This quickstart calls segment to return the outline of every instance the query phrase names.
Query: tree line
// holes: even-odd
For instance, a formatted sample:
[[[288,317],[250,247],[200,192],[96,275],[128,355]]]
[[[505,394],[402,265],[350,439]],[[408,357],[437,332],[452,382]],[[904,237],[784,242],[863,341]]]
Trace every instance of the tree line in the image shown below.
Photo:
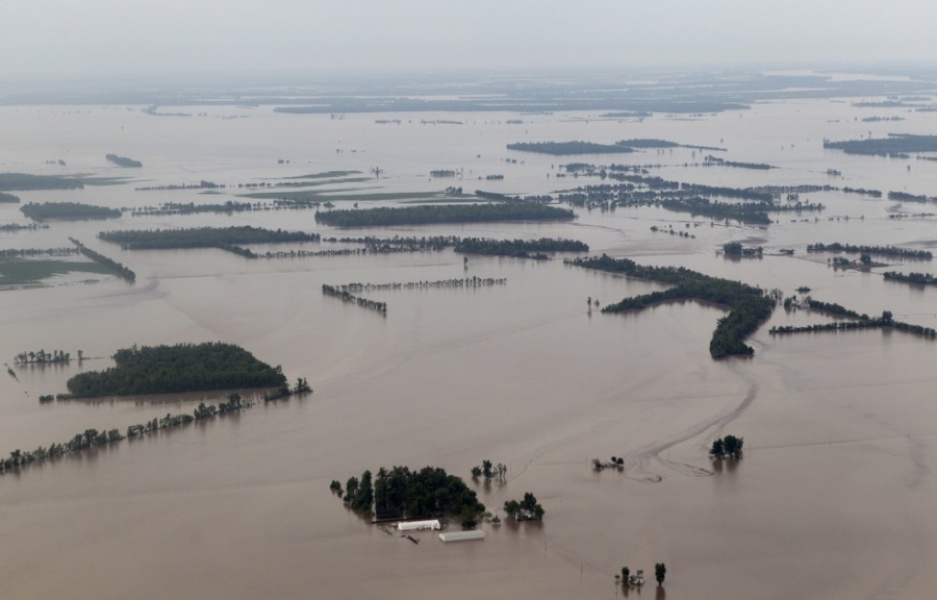
[[[454,250],[459,253],[516,257],[523,258],[531,258],[531,253],[554,252],[589,252],[589,245],[576,240],[565,239],[541,238],[537,240],[498,240],[474,238],[463,238],[455,245]]]
[[[0,203],[11,203],[15,204],[20,202],[20,198],[17,196],[11,194],[0,192]]]
[[[120,210],[104,207],[71,202],[45,202],[41,204],[30,202],[20,207],[20,211],[27,217],[38,222],[42,222],[48,219],[73,221],[78,220],[101,220],[121,217],[122,214]]]
[[[82,243],[74,238],[69,237],[70,241],[75,244],[80,252],[95,262],[115,271],[122,278],[132,283],[135,281],[136,275],[132,270],[120,263],[84,246]]]
[[[212,419],[217,416],[251,407],[252,403],[242,401],[240,395],[232,393],[226,402],[221,402],[218,406],[201,403],[191,414],[185,413],[174,415],[168,413],[164,418],[155,418],[143,424],[129,425],[125,436],[117,429],[97,431],[94,427],[72,437],[69,441],[62,443],[52,443],[48,448],[41,446],[32,451],[24,451],[17,449],[11,452],[8,458],[0,459],[0,475],[22,468],[30,464],[39,463],[62,456],[119,443],[126,439],[131,439],[154,433],[162,429],[176,428],[199,420]]]
[[[342,289],[326,284],[322,284],[322,290],[323,294],[329,296],[338,298],[347,303],[353,303],[364,308],[374,310],[386,316],[387,306],[386,302],[380,302],[355,296],[349,292]]]
[[[111,162],[121,167],[128,168],[140,168],[143,166],[142,162],[126,157],[113,154],[107,154],[105,157],[107,161]]]
[[[883,273],[884,279],[916,285],[937,285],[937,277],[927,273],[912,272],[908,274],[904,274],[896,271],[891,271]]]
[[[91,371],[77,374],[66,382],[72,396],[78,398],[201,391],[238,388],[275,388],[286,385],[286,379],[279,366],[274,368],[255,358],[250,352],[232,344],[211,342],[198,344],[184,344],[136,347],[118,350],[113,357],[117,365],[102,371]]]
[[[503,204],[433,205],[426,205],[394,208],[382,207],[364,210],[336,210],[316,213],[315,218],[318,223],[339,227],[360,227],[485,222],[512,221],[563,221],[575,219],[575,215],[571,210],[531,203],[507,203]]]
[[[711,356],[716,359],[734,355],[752,355],[755,351],[743,341],[761,325],[772,313],[776,302],[761,289],[738,282],[709,276],[681,267],[658,267],[642,266],[629,259],[614,259],[604,254],[600,257],[578,258],[567,262],[577,266],[635,277],[672,285],[670,289],[621,300],[602,309],[602,313],[615,313],[627,311],[639,311],[663,302],[689,299],[726,306],[730,312],[718,320],[710,345]]]
[[[314,233],[292,232],[279,229],[275,231],[251,226],[234,226],[224,228],[206,227],[183,229],[130,230],[102,232],[97,236],[104,241],[120,244],[122,248],[133,250],[199,248],[218,247],[227,245],[270,243],[309,242],[320,242],[320,236]]]
[[[835,242],[830,244],[816,243],[807,245],[807,253],[826,252],[831,252],[860,253],[918,259],[931,260],[933,256],[932,252],[924,250],[918,250],[889,246],[853,245]]]

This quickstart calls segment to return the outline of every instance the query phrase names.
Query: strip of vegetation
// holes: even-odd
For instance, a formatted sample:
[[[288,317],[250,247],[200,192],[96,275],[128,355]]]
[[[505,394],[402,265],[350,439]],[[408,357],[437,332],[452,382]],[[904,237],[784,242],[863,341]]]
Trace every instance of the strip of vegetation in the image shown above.
[[[719,320],[710,343],[710,352],[714,360],[733,355],[753,356],[754,350],[742,341],[770,316],[776,303],[775,299],[767,296],[762,289],[737,282],[709,276],[683,268],[641,266],[628,259],[614,259],[604,254],[600,257],[578,258],[568,262],[577,266],[635,277],[672,285],[670,289],[625,299],[616,304],[608,305],[602,309],[603,314],[642,310],[660,303],[678,300],[694,300],[712,303],[728,307],[730,313]]]
[[[218,184],[205,180],[201,180],[199,184],[191,184],[169,185],[143,187],[135,188],[135,191],[171,191],[180,190],[203,189],[223,189],[227,186],[223,184]]]
[[[474,276],[472,277],[430,281],[422,281],[402,283],[398,282],[378,284],[368,283],[351,283],[333,287],[341,292],[366,292],[371,291],[424,289],[441,288],[469,288],[488,287],[507,284],[507,278],[483,278]]]
[[[95,262],[115,272],[124,279],[132,283],[135,281],[136,275],[132,270],[120,263],[84,246],[80,241],[70,237],[69,240],[76,245],[81,253],[91,259]]]
[[[78,248],[64,247],[59,248],[39,249],[10,249],[0,250],[0,259],[19,258],[42,256],[67,256],[80,254]]]
[[[822,144],[824,148],[841,150],[848,154],[870,155],[896,157],[906,157],[908,153],[931,152],[937,152],[937,135],[895,134],[888,134],[887,138],[870,138],[833,142],[825,140]]]
[[[383,207],[365,210],[338,210],[315,213],[316,222],[339,227],[366,227],[450,223],[494,222],[501,221],[563,221],[575,219],[575,215],[571,210],[531,203],[450,205],[444,206],[431,205],[394,208]]]
[[[9,286],[32,285],[54,276],[77,272],[100,274],[112,274],[113,270],[104,266],[91,262],[37,258],[21,259],[23,258],[10,258],[0,259],[0,286]]]
[[[54,176],[35,175],[20,173],[0,173],[0,191],[17,191],[40,190],[71,189],[80,189],[84,187],[82,181],[74,178]]]
[[[894,191],[890,191],[887,196],[889,200],[915,202],[922,203],[933,202],[937,202],[937,197],[929,197],[925,195],[914,195],[909,193]]]
[[[894,320],[891,311],[883,311],[881,317],[873,318],[848,309],[838,304],[820,302],[808,297],[804,300],[810,309],[836,316],[853,319],[855,321],[838,321],[829,323],[804,326],[774,326],[768,332],[773,335],[780,335],[834,331],[843,331],[889,327],[928,339],[937,339],[937,330],[930,328]]]
[[[455,252],[469,254],[504,256],[523,258],[547,258],[544,252],[589,252],[589,246],[583,242],[567,239],[540,238],[539,240],[497,240],[473,238],[464,238],[454,246]]]
[[[0,192],[0,203],[20,203],[20,198],[14,195]]]
[[[258,360],[249,352],[235,345],[217,342],[213,343],[166,345],[118,350],[113,357],[117,366],[101,371],[93,371],[77,374],[68,380],[67,385],[72,397],[81,398],[203,391],[239,388],[278,388],[286,385],[286,379],[279,367],[274,368]]]
[[[125,168],[139,168],[143,166],[142,162],[126,157],[113,154],[107,154],[105,157],[108,161]]]
[[[369,469],[363,472],[360,479],[353,476],[348,479],[344,490],[337,480],[331,481],[330,490],[343,499],[344,505],[362,516],[376,515],[377,519],[421,519],[443,516],[451,516],[473,521],[484,513],[486,507],[478,501],[477,496],[459,477],[447,474],[445,470],[428,466],[418,471],[410,471],[408,467],[395,466],[389,470],[381,467],[374,479]]]
[[[33,231],[41,229],[49,229],[48,225],[36,223],[31,223],[27,225],[23,225],[15,223],[7,224],[0,225],[0,231],[11,232],[29,230]]]
[[[168,202],[156,208],[150,207],[133,208],[131,214],[134,216],[139,216],[186,215],[204,213],[214,213],[229,214],[252,211],[256,209],[254,205],[248,202],[227,201],[222,204],[212,204],[178,203]]]
[[[874,246],[843,244],[837,242],[829,244],[818,243],[807,245],[807,253],[824,252],[837,252],[869,254],[915,259],[931,260],[933,255],[931,251],[909,249],[892,246]]]
[[[322,289],[323,294],[329,296],[338,298],[347,303],[353,303],[364,308],[376,311],[386,316],[387,306],[386,302],[379,302],[355,296],[341,288],[323,284]]]
[[[228,401],[222,402],[217,406],[200,403],[193,414],[183,413],[175,415],[169,414],[159,419],[155,418],[147,423],[128,426],[126,436],[122,435],[118,429],[100,432],[95,429],[88,429],[64,443],[53,443],[47,448],[40,446],[35,450],[24,452],[19,449],[12,451],[9,458],[0,459],[0,475],[19,470],[27,465],[36,464],[62,456],[116,444],[128,438],[135,438],[153,434],[160,430],[175,428],[201,420],[212,419],[219,415],[223,415],[251,407],[252,403],[243,401],[237,393],[230,395]]]
[[[757,170],[768,170],[778,168],[765,163],[754,163],[748,162],[728,161],[714,156],[708,155],[704,158],[703,166],[721,166],[741,168]]]
[[[284,231],[279,229],[275,231],[251,226],[235,226],[224,228],[203,227],[199,228],[162,230],[131,230],[104,232],[98,234],[99,239],[119,244],[125,249],[135,250],[221,247],[227,245],[243,244],[305,242],[318,242],[321,237],[317,234]]]
[[[892,281],[896,281],[910,284],[923,286],[932,285],[937,285],[937,277],[927,273],[912,272],[908,274],[892,271],[883,273],[884,279]]]
[[[58,350],[54,350],[50,353],[45,352],[42,348],[38,351],[34,351],[22,352],[14,357],[14,364],[23,365],[37,364],[41,365],[50,364],[66,364],[71,361],[71,357],[70,353]],[[80,349],[78,352],[78,361],[83,360],[83,353]]]
[[[113,218],[119,218],[122,214],[120,210],[105,207],[69,202],[46,202],[41,204],[31,202],[21,206],[20,210],[25,216],[38,222],[42,222],[48,219],[69,221],[90,220],[103,220]]]
[[[590,154],[628,153],[635,152],[632,148],[615,144],[603,144],[581,141],[570,141],[566,142],[533,142],[508,144],[506,149],[534,153],[555,155],[559,156],[566,155]]]

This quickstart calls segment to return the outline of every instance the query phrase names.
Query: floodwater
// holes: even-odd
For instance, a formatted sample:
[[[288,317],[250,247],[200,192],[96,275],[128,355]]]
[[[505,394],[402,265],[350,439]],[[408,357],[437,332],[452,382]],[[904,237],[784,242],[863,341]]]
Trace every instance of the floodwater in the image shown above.
[[[107,430],[194,408],[202,395],[39,404],[38,395],[63,392],[67,378],[81,369],[106,368],[114,351],[127,346],[220,340],[241,345],[294,378],[307,376],[315,394],[33,467],[0,478],[0,598],[614,598],[626,592],[613,582],[622,565],[652,573],[656,561],[669,568],[664,590],[650,585],[630,596],[662,598],[933,598],[937,590],[937,533],[935,343],[895,332],[872,331],[773,338],[769,326],[827,321],[825,316],[778,311],[750,340],[754,358],[712,361],[707,346],[721,309],[692,302],[662,305],[636,315],[606,315],[586,309],[587,296],[607,304],[660,286],[549,262],[459,256],[451,252],[248,261],[219,250],[128,252],[94,238],[99,230],[242,224],[337,234],[315,223],[312,211],[271,211],[232,215],[130,217],[108,222],[54,223],[46,230],[0,234],[0,248],[65,246],[70,235],[137,271],[135,285],[112,278],[0,292],[0,359],[11,364],[19,351],[59,349],[91,357],[80,366],[13,368],[19,378],[0,376],[0,454],[66,440],[90,427]],[[336,170],[384,169],[382,178],[327,187],[365,192],[435,192],[449,185],[507,193],[549,193],[598,180],[555,177],[559,165],[575,161],[664,165],[651,172],[668,179],[725,186],[826,184],[935,195],[937,163],[850,156],[822,149],[822,140],[937,131],[937,113],[901,113],[902,122],[864,123],[854,119],[891,111],[822,100],[761,104],[741,113],[618,121],[581,113],[523,116],[509,114],[283,115],[265,108],[161,107],[164,112],[207,113],[205,117],[154,117],[133,106],[1,107],[0,171],[133,177],[123,184],[72,191],[16,192],[25,202],[67,200],[118,207],[236,199],[237,184]],[[937,326],[936,292],[883,281],[880,272],[835,271],[803,248],[812,242],[933,247],[937,241],[934,216],[889,220],[889,212],[926,213],[931,207],[831,192],[801,195],[829,206],[822,215],[783,216],[767,229],[719,224],[653,208],[583,211],[574,223],[405,227],[348,234],[577,238],[599,253],[631,257],[645,264],[678,265],[791,293],[803,284],[819,299],[932,327]],[[344,509],[327,484],[383,466],[430,464],[464,477],[491,510],[532,491],[547,511],[543,524],[487,526],[484,542],[443,545],[428,531],[417,545],[379,530]],[[680,149],[610,157],[554,157],[508,152],[509,142],[581,139],[606,143],[637,137],[728,148],[721,158],[780,166],[772,171],[693,167],[705,152]],[[320,295],[321,284],[409,282],[474,276],[507,278],[507,285],[477,289],[392,290],[363,294],[388,304],[387,317]],[[712,438],[729,433],[745,437],[745,460],[718,468],[705,455]],[[484,459],[509,465],[506,483],[471,484],[469,470]],[[229,185],[219,196],[189,191],[134,192],[135,186],[194,184],[203,179]],[[765,246],[761,260],[728,261],[714,252],[729,240]],[[625,473],[592,471],[591,458],[624,457]],[[103,160],[111,152],[143,161],[142,170],[118,169]],[[26,222],[14,205],[0,205],[0,223]],[[428,178],[431,169],[462,169],[462,180]],[[693,239],[652,232],[651,224],[689,231]],[[897,269],[936,272],[932,263],[908,261]],[[773,256],[780,248],[796,248],[795,257]],[[421,119],[459,121],[463,124],[421,124]],[[488,174],[504,174],[504,181],[478,181]]]

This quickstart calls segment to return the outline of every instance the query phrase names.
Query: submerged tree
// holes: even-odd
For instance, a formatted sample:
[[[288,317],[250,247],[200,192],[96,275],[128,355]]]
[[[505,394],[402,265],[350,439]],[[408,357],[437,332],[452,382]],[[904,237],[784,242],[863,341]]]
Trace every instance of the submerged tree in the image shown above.
[[[666,565],[662,562],[655,564],[655,577],[657,581],[659,586],[663,584],[666,574]]]

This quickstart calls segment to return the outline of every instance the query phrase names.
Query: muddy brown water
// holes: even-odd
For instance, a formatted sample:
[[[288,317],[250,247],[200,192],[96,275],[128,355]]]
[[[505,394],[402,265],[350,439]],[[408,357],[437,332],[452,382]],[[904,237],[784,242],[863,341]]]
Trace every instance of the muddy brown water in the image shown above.
[[[637,598],[931,598],[937,588],[937,493],[931,471],[935,461],[935,344],[895,332],[871,331],[772,338],[770,325],[824,322],[826,317],[780,310],[750,339],[756,357],[713,362],[706,348],[721,309],[690,302],[658,306],[637,315],[608,316],[586,308],[587,296],[606,303],[661,288],[657,285],[546,262],[462,256],[449,252],[250,261],[216,250],[127,252],[94,238],[103,229],[239,224],[321,231],[310,211],[271,211],[230,216],[130,217],[107,223],[58,223],[38,232],[0,233],[0,248],[64,246],[70,235],[132,267],[139,277],[133,286],[112,278],[0,292],[0,358],[10,363],[21,350],[82,349],[89,359],[79,366],[14,368],[19,378],[0,377],[0,453],[64,441],[83,429],[120,427],[194,408],[203,395],[39,404],[38,395],[64,391],[67,378],[79,370],[106,368],[115,349],[131,345],[221,340],[238,344],[313,386],[315,394],[33,467],[0,478],[0,598],[194,598],[612,598],[625,594],[612,578],[624,565],[652,574],[655,561],[668,564],[664,593],[651,581]],[[543,194],[597,180],[555,179],[556,166],[571,160],[507,152],[506,142],[575,139],[606,142],[640,136],[730,148],[727,159],[776,164],[772,172],[682,166],[703,158],[684,149],[613,159],[634,164],[665,163],[664,178],[718,185],[829,184],[933,194],[937,165],[823,152],[821,138],[846,139],[897,125],[851,121],[860,111],[842,103],[813,101],[758,105],[750,111],[682,120],[656,116],[641,122],[594,121],[572,114],[528,117],[522,128],[502,124],[510,115],[448,115],[465,124],[431,127],[405,115],[400,126],[377,125],[373,116],[278,115],[265,109],[207,107],[209,118],[149,117],[134,107],[3,107],[0,112],[6,142],[0,152],[0,170],[134,177],[125,184],[64,192],[16,192],[26,201],[71,200],[117,206],[232,199],[233,193],[134,192],[133,187],[214,181],[230,184],[339,169],[385,168],[382,180],[334,186],[392,192],[437,190],[457,180],[428,180],[429,169],[464,168],[463,188]],[[807,284],[814,297],[873,314],[889,309],[900,319],[933,327],[937,322],[934,291],[884,282],[879,272],[834,271],[803,247],[815,241],[932,247],[936,238],[934,217],[888,220],[897,203],[829,192],[803,195],[829,206],[822,215],[783,216],[768,229],[731,226],[656,209],[580,212],[575,223],[407,227],[353,234],[577,238],[602,251],[652,264],[677,265],[786,292]],[[473,484],[489,509],[533,491],[547,511],[543,524],[486,526],[486,541],[443,545],[431,532],[415,532],[419,545],[384,533],[344,509],[327,484],[380,467],[437,465],[464,477],[485,458],[509,465],[506,483]],[[320,295],[321,284],[437,280],[471,276],[508,278],[507,285],[480,289],[392,290],[365,294],[388,304],[387,317]],[[712,437],[729,433],[745,437],[745,459],[735,465],[713,465],[705,454]],[[732,262],[714,252],[733,239],[797,254]],[[932,113],[914,113],[901,131],[932,132],[937,123]],[[110,167],[102,159],[110,151],[143,161],[140,172]],[[592,472],[591,458],[624,457],[625,472]],[[0,205],[0,222],[25,222],[15,206]],[[650,232],[651,224],[689,231],[695,239]],[[935,272],[932,262],[899,262],[898,269]],[[926,212],[929,206],[903,205],[903,212]],[[503,172],[503,183],[476,180]],[[829,167],[844,171],[839,180],[824,174]],[[68,168],[43,164],[62,157]]]

